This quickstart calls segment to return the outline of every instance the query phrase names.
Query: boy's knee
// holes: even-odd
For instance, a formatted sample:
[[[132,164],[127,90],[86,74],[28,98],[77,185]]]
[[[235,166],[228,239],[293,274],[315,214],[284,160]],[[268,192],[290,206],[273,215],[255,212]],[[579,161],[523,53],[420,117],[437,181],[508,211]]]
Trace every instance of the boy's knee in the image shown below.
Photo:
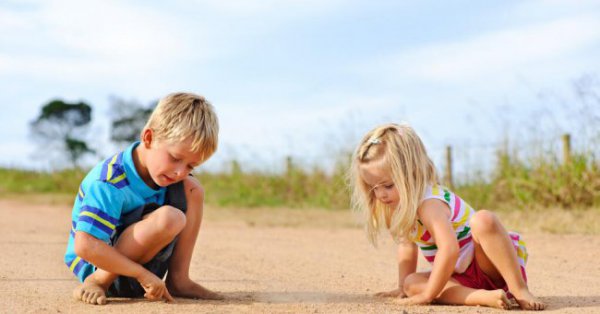
[[[497,219],[494,213],[486,209],[477,211],[471,218],[470,221],[470,225],[472,232],[480,234],[484,233],[488,233],[496,230],[497,223]]]
[[[172,206],[166,205],[156,210],[156,218],[158,229],[164,232],[164,231],[171,232],[175,235],[179,234],[186,224],[186,217],[184,213],[180,210]]]
[[[203,203],[204,199],[205,192],[203,187],[198,180],[192,177],[188,177],[184,182],[184,187],[185,191],[186,199],[188,203]]]

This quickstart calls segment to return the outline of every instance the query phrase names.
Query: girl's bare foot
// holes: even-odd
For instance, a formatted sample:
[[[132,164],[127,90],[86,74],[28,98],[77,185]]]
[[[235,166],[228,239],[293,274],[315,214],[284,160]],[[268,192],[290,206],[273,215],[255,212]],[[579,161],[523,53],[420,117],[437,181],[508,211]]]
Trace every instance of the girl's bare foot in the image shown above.
[[[73,291],[73,297],[78,300],[82,301],[89,304],[94,304],[103,305],[107,303],[106,293],[102,286],[101,286],[93,279],[93,275],[89,275],[84,281],[84,282]]]
[[[504,290],[500,289],[496,290],[492,290],[488,291],[485,293],[489,295],[484,299],[489,300],[484,305],[490,307],[507,310],[511,309],[510,308],[510,302]]]
[[[167,279],[167,288],[170,292],[172,296],[188,298],[202,299],[209,300],[223,300],[224,296],[220,294],[207,289],[200,285],[190,280],[184,282],[172,283]]]
[[[521,309],[526,310],[544,310],[546,306],[543,302],[539,300],[531,294],[527,288],[517,292],[511,292],[514,296]]]

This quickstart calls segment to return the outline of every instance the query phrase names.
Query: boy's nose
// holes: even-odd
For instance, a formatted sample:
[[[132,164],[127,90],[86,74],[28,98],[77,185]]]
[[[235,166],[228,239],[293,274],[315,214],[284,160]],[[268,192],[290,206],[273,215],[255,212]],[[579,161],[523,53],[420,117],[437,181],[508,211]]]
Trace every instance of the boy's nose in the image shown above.
[[[175,176],[179,177],[183,175],[185,171],[185,166],[183,167],[178,167],[174,170]]]

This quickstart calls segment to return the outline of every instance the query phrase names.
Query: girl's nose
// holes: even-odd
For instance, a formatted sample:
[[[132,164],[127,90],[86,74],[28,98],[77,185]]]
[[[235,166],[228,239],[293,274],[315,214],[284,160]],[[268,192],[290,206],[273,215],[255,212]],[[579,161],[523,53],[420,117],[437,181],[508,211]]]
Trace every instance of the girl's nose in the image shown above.
[[[377,199],[382,200],[386,199],[387,197],[387,193],[382,189],[376,189],[375,191],[375,195]]]

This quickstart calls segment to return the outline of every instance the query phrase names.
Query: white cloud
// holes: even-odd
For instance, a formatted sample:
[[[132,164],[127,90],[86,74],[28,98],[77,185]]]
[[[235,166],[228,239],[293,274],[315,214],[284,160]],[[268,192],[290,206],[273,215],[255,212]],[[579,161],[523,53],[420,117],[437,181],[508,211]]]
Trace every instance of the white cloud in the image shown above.
[[[197,0],[195,3],[205,7],[209,7],[221,13],[240,16],[262,16],[281,17],[293,15],[299,16],[330,12],[332,10],[342,5],[348,5],[348,1],[336,0],[288,0],[284,1],[276,0],[235,0],[231,1],[213,0]]]
[[[32,147],[29,143],[21,141],[2,141],[0,144],[0,150],[3,154],[0,154],[0,166],[13,167],[20,167],[29,168],[31,163],[31,159],[30,158],[33,151]],[[40,167],[40,164],[36,164],[35,167]]]
[[[358,95],[328,93],[312,95],[291,101],[284,104],[275,102],[266,104],[248,106],[230,103],[221,104],[217,107],[221,125],[221,138],[227,140],[227,144],[237,148],[234,152],[238,155],[244,154],[249,155],[256,154],[271,161],[278,160],[285,155],[302,156],[302,158],[313,158],[318,154],[331,153],[348,143],[353,141],[384,116],[391,114],[398,106],[394,99],[382,97],[370,97]]]
[[[381,67],[390,68],[396,75],[433,81],[454,82],[463,82],[474,81],[499,74],[509,73],[511,77],[518,73],[522,73],[539,66],[550,63],[554,65],[570,58],[577,53],[600,41],[600,20],[591,16],[578,16],[551,22],[517,29],[511,29],[492,32],[461,41],[431,44],[397,54],[383,61]]]
[[[64,47],[72,49],[80,53],[89,54],[96,57],[112,57],[127,56],[131,60],[136,56],[144,56],[146,51],[152,51],[151,56],[157,58],[177,56],[185,47],[177,39],[177,33],[172,29],[173,21],[166,16],[143,6],[133,7],[119,1],[58,1],[49,2],[40,15],[43,24],[50,27],[49,34],[53,41]]]
[[[200,51],[193,49],[188,40],[189,32],[180,32],[179,21],[154,9],[141,6],[132,6],[120,1],[50,1],[37,3],[34,8],[20,9],[0,8],[0,34],[5,44],[0,50],[0,66],[3,76],[17,75],[75,82],[85,78],[87,82],[103,80],[117,80],[121,77],[147,77],[148,72],[168,72],[180,60],[194,57],[197,63],[210,57],[212,52],[208,48]],[[203,32],[199,30],[193,34],[199,41]]]
[[[543,18],[549,15],[564,16],[574,14],[585,14],[600,9],[600,2],[596,0],[531,0],[527,1],[517,1],[514,10],[514,15],[529,20],[536,18]]]

